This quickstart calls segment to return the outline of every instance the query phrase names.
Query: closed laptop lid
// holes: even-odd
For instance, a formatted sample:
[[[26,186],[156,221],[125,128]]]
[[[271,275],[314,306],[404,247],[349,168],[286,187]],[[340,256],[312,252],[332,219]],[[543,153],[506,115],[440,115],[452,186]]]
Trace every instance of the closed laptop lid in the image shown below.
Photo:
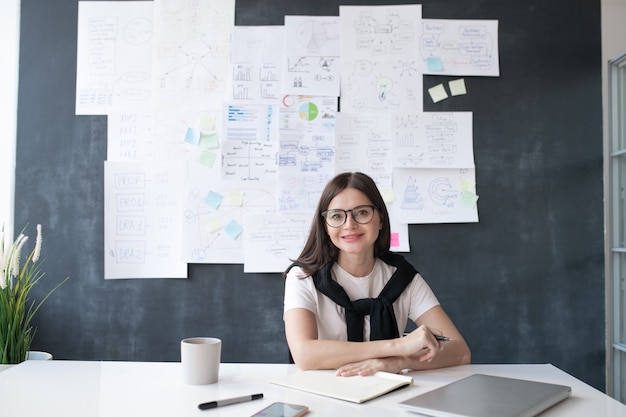
[[[402,402],[399,405],[411,411],[435,417],[531,417],[536,415],[555,404],[569,397],[572,387],[533,381],[479,374],[475,374]]]

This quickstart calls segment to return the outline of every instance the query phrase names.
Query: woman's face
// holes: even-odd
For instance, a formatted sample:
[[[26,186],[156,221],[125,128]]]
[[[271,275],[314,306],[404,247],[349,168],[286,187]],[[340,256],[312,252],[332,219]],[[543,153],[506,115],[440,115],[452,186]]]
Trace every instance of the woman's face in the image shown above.
[[[374,254],[374,245],[382,228],[382,223],[379,210],[374,210],[372,220],[365,224],[355,223],[352,213],[348,212],[345,223],[338,227],[332,227],[326,224],[326,230],[332,242],[341,252],[353,254]],[[360,206],[371,206],[372,202],[368,199],[364,193],[354,188],[346,188],[332,199],[329,204],[327,210],[340,209],[348,211]]]

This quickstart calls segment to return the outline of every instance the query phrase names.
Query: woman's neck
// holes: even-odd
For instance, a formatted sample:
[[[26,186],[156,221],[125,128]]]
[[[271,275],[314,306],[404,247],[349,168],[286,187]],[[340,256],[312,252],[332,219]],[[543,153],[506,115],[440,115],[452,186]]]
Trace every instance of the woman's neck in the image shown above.
[[[352,276],[357,277],[364,277],[370,274],[375,266],[376,260],[373,254],[368,256],[347,254],[344,252],[340,252],[337,262],[339,266]]]

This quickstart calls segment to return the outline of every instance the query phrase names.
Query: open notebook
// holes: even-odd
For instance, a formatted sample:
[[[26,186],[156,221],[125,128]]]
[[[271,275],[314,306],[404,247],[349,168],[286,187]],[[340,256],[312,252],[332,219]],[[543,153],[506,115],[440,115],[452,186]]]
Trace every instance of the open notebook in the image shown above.
[[[272,379],[269,382],[274,384],[357,403],[362,403],[390,392],[402,387],[412,385],[413,377],[383,372],[379,372],[371,376],[362,376],[344,377],[336,376],[336,370],[313,370],[304,371]]]
[[[532,417],[570,396],[571,388],[566,386],[533,381],[479,374],[475,374],[444,386],[414,397],[400,403],[400,406],[412,411],[429,416],[440,417]]]

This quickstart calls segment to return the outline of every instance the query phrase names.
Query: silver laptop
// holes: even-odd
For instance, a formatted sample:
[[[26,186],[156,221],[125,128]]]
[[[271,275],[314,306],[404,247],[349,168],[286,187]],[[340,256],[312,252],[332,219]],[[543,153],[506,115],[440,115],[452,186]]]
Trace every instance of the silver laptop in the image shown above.
[[[475,374],[457,381],[399,403],[400,406],[414,412],[435,417],[530,417],[535,416],[555,404],[568,398],[571,394],[571,387],[540,382],[479,374]]]

